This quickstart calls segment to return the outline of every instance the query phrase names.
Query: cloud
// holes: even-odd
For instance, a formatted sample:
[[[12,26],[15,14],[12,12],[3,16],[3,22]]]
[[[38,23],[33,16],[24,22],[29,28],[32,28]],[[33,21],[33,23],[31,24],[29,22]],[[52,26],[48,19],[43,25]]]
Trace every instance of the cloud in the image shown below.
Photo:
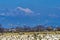
[[[26,13],[34,13],[31,9],[27,8],[17,7],[17,9],[18,9],[25,12]]]
[[[14,9],[9,9],[7,10],[5,9],[5,10],[2,10],[0,11],[0,16],[16,16],[16,13],[14,13],[15,11]],[[16,12],[17,12],[17,11]]]
[[[30,9],[28,8],[17,7],[14,9],[7,9],[1,10],[4,12],[2,12],[0,11],[1,12],[0,15],[1,16],[14,16],[23,15],[27,16],[25,15],[33,15],[34,12]],[[18,9],[19,9],[19,10],[18,11]]]
[[[2,13],[0,10],[0,16],[31,16],[29,17],[36,16],[40,16],[40,13],[37,13],[33,11],[29,8],[17,7],[13,9],[6,9],[2,10]]]
[[[36,15],[41,15],[41,13],[36,13]]]
[[[55,9],[59,9],[60,11],[60,7],[55,7]]]
[[[5,13],[1,13],[0,16],[5,16]]]
[[[11,13],[13,14],[7,13],[0,13],[0,16],[14,16],[16,14]]]
[[[60,16],[56,14],[49,14],[48,16],[50,17],[57,18]]]

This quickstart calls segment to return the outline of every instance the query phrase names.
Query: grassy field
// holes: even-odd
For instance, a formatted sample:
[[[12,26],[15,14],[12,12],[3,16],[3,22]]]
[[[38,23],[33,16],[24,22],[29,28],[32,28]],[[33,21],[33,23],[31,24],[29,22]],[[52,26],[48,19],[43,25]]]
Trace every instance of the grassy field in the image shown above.
[[[53,34],[51,35],[56,34],[60,34],[60,31],[57,31],[53,32],[55,31],[51,31],[49,32],[21,32],[17,33],[11,32],[4,33],[0,33],[0,35],[25,35],[36,34]]]
[[[14,32],[10,33],[8,32],[6,33],[0,33],[0,40],[60,40],[60,32],[58,31],[52,32],[54,31],[49,31],[51,32],[25,32],[13,33]]]

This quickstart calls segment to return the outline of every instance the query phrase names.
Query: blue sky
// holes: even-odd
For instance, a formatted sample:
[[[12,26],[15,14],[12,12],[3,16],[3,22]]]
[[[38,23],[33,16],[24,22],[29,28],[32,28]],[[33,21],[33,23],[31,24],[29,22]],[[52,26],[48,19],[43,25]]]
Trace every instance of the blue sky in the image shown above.
[[[16,26],[17,25],[21,25],[19,26],[25,25],[34,26],[39,24],[46,25],[51,25],[56,26],[56,25],[60,26],[60,0],[0,0],[0,25],[1,23],[4,27],[8,27],[9,29],[10,25]]]

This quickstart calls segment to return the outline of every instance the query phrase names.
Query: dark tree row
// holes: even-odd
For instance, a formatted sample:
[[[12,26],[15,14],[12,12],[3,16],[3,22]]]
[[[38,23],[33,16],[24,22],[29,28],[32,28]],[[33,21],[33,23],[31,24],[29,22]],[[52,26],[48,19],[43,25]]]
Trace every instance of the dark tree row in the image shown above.
[[[23,27],[17,26],[15,28],[11,27],[13,28],[6,28],[2,27],[1,23],[0,25],[0,32],[35,32],[48,31],[60,31],[60,27],[55,27],[55,28],[51,26],[46,27],[42,25],[39,25],[32,27],[24,25]]]

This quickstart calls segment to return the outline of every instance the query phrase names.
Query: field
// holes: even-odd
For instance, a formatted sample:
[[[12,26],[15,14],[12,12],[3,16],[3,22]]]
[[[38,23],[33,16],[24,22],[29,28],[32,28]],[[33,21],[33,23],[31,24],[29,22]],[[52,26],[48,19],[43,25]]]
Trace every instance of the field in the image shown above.
[[[25,32],[13,33],[0,33],[0,40],[60,40],[60,32],[58,31],[54,32],[50,31],[52,32]]]

